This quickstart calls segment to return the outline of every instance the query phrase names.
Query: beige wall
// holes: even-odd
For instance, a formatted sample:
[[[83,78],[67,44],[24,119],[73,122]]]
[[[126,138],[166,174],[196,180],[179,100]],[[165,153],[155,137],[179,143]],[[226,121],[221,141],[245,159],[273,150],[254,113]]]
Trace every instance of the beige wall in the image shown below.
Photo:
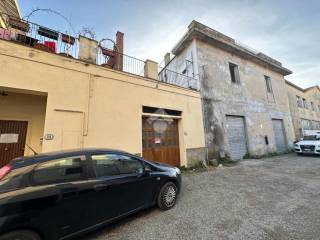
[[[107,147],[120,149],[135,153],[142,153],[141,119],[142,115],[142,105],[179,110],[183,112],[180,124],[183,128],[183,133],[180,134],[181,148],[182,165],[186,165],[186,150],[204,147],[204,135],[203,130],[200,93],[190,90],[163,84],[157,81],[107,69],[75,60],[25,47],[4,41],[0,41],[0,63],[2,70],[0,86],[10,88],[29,90],[47,93],[47,103],[44,134],[54,134],[54,140],[44,140],[42,151],[49,151],[74,147]]]
[[[24,94],[13,92],[5,92],[9,95],[5,96],[0,96],[0,120],[9,120],[28,121],[28,126],[26,143],[37,152],[41,152],[42,148],[41,139],[43,137],[46,106],[46,96],[40,96],[34,95]],[[25,147],[25,155],[29,155],[33,153],[29,148]],[[7,90],[0,87],[0,91]]]
[[[320,122],[320,91],[319,89],[315,87],[306,91],[304,91],[293,86],[288,84],[286,84],[290,106],[290,110],[292,115],[295,133],[296,138],[302,137],[301,136],[301,131],[303,127],[301,123],[301,119],[316,121]],[[301,97],[301,102],[303,98],[307,100],[308,105],[308,109],[302,107],[298,107],[297,100],[297,96]],[[311,109],[311,105],[310,102],[313,102],[315,107],[315,111]]]

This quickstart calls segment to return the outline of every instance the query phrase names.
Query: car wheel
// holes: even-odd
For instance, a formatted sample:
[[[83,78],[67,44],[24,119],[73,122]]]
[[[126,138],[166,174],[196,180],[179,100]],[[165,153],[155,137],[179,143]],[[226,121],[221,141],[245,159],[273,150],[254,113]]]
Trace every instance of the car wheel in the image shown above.
[[[16,231],[10,232],[0,237],[0,240],[41,240],[41,237],[36,233],[32,231],[24,230],[20,230]]]
[[[176,185],[172,182],[167,182],[167,183],[163,185],[159,193],[158,198],[158,207],[163,210],[168,210],[172,208],[175,205],[178,193],[178,190]]]

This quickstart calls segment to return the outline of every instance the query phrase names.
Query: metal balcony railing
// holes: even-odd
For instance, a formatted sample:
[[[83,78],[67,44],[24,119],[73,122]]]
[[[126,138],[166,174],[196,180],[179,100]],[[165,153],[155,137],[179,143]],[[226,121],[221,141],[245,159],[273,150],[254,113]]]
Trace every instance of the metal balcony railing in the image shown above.
[[[29,21],[10,16],[4,13],[0,13],[0,39],[12,41],[26,46],[45,51],[76,59],[78,59],[80,45],[79,38],[36,24]],[[137,75],[144,76],[144,70],[145,62],[141,60],[110,49],[103,48],[98,45],[96,60],[96,64],[104,67]],[[5,26],[1,28],[1,19]]]
[[[64,56],[72,58],[78,58],[79,46],[79,40],[75,37],[68,34],[64,33],[27,21],[14,17],[8,15],[4,13],[0,13],[0,16],[6,28],[0,28],[0,39],[12,41],[26,46],[45,51],[58,54]]]
[[[97,64],[104,67],[133,74],[141,76],[144,76],[145,72],[145,62],[141,60],[116,51],[117,50],[112,50],[107,48],[99,47],[98,46],[97,53]]]
[[[159,72],[159,79],[162,83],[163,82],[178,86],[194,90],[198,90],[198,83],[197,79],[194,78],[177,72],[170,70],[166,68],[161,68]]]

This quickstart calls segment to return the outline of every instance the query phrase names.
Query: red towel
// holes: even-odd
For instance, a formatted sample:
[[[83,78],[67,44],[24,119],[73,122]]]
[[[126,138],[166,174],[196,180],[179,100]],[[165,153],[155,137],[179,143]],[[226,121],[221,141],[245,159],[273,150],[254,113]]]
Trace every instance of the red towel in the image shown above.
[[[51,49],[52,53],[56,53],[56,43],[52,41],[44,41],[44,45]]]

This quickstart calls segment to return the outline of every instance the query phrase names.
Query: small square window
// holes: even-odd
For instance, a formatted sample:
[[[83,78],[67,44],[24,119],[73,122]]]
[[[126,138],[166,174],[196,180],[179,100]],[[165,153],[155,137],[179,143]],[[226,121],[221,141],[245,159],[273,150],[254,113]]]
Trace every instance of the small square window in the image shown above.
[[[229,67],[231,79],[232,84],[233,83],[238,83],[238,84],[240,83],[239,70],[238,65],[231,63],[229,63]]]

